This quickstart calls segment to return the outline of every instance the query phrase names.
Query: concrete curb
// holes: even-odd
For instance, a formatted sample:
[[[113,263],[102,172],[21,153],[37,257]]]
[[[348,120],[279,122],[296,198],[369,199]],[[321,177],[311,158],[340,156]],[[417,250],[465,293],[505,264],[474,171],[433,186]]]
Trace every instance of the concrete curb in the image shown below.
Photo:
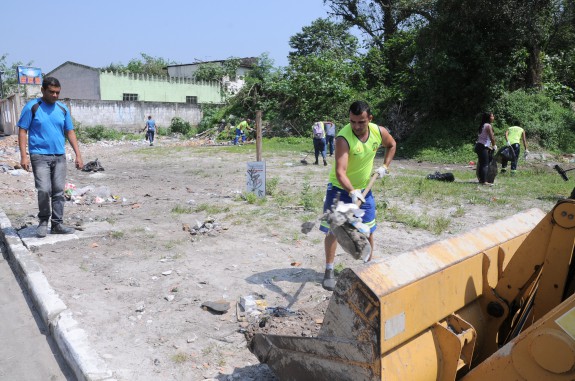
[[[50,285],[42,270],[30,252],[25,246],[2,209],[0,211],[0,238],[6,243],[8,258],[17,276],[27,288],[33,303],[45,325],[49,330],[62,355],[79,381],[114,381],[112,374],[107,368],[106,364],[91,348],[88,342],[85,331],[79,327],[78,323],[74,320],[72,311],[70,311]]]

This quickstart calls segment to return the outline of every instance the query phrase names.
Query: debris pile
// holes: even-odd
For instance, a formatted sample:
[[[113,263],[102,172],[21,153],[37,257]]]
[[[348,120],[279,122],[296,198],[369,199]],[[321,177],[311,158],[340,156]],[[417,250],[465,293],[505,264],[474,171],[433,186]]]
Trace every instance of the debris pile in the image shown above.
[[[223,227],[216,221],[214,217],[208,217],[203,221],[196,221],[195,225],[186,224],[188,223],[183,224],[183,230],[189,232],[193,236],[203,235],[212,236],[216,236],[220,232],[227,229]]]
[[[316,337],[320,330],[323,322],[323,318],[315,318],[307,312],[303,310],[293,311],[286,308],[277,307],[275,308],[266,308],[265,312],[261,314],[257,320],[252,322],[242,324],[246,327],[239,329],[244,335],[249,346],[256,333],[279,335],[303,337]]]

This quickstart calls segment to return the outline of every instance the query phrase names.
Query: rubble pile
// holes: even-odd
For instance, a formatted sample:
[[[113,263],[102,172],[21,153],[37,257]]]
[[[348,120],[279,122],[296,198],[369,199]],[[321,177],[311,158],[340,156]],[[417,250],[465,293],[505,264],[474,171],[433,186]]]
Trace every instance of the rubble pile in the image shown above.
[[[203,235],[212,236],[216,236],[219,232],[223,230],[228,230],[223,227],[212,217],[208,217],[203,221],[198,221],[193,225],[187,224],[183,224],[183,230],[189,232],[193,236]]]

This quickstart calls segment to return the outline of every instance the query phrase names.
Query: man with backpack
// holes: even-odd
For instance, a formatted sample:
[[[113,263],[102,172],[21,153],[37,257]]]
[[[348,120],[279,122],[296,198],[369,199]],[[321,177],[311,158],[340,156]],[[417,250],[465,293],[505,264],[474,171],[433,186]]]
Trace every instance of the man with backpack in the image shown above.
[[[146,140],[149,140],[150,144],[150,146],[153,146],[153,144],[156,128],[156,122],[153,120],[151,115],[149,115],[144,128],[142,131],[147,130],[146,133]]]
[[[63,224],[63,217],[65,198],[66,159],[65,150],[65,139],[69,141],[75,153],[75,165],[76,169],[82,169],[83,163],[69,110],[64,104],[58,101],[61,88],[60,82],[55,77],[45,77],[41,87],[42,97],[28,102],[23,109],[18,124],[18,140],[21,158],[20,163],[24,170],[33,171],[38,201],[39,211],[38,215],[39,223],[36,233],[39,238],[46,237],[48,223],[51,219],[51,234],[71,234],[75,232],[74,228],[68,227]],[[27,155],[27,144],[30,158]]]
[[[318,160],[320,152],[323,159],[324,166],[327,166],[326,155],[326,145],[325,130],[324,123],[320,121],[314,123],[312,127],[313,137],[314,152],[315,156],[315,160],[314,164],[318,166]]]

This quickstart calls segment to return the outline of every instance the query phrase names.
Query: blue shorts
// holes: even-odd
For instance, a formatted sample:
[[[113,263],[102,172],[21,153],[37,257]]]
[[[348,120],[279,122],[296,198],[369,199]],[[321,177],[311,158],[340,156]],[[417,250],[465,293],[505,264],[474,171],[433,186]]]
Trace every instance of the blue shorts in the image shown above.
[[[376,216],[375,201],[371,189],[365,197],[366,202],[361,205],[360,209],[366,211],[362,218],[362,222],[370,227],[370,232],[373,233],[376,229]],[[348,193],[348,192],[340,188],[334,186],[330,183],[328,183],[326,193],[323,209],[324,213],[331,208],[331,206],[334,202],[333,200],[339,195],[339,201],[346,203],[352,203],[351,198]],[[328,222],[322,220],[319,229],[324,232],[328,233],[330,229]]]

